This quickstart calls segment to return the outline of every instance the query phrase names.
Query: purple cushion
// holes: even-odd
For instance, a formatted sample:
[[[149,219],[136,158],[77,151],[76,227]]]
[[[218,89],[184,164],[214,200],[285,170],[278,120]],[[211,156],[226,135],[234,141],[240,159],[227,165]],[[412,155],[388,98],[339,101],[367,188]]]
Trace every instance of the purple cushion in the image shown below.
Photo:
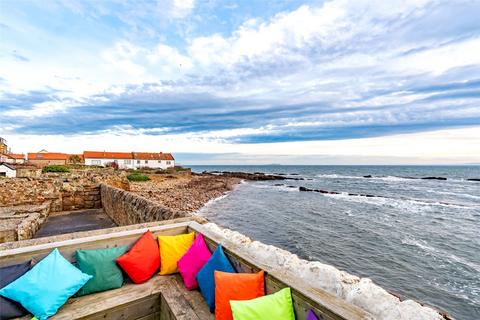
[[[306,320],[319,320],[313,311],[310,309],[307,314],[307,316]]]

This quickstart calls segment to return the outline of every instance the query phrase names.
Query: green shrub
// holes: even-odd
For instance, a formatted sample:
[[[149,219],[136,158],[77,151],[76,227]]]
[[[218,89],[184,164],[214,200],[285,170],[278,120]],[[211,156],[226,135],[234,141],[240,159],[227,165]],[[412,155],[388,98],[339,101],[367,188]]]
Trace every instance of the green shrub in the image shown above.
[[[42,170],[43,173],[52,172],[69,172],[69,169],[66,167],[62,165],[47,165],[49,166],[45,166]]]
[[[143,174],[139,173],[132,173],[128,175],[127,178],[130,181],[149,181],[150,179],[149,177]]]

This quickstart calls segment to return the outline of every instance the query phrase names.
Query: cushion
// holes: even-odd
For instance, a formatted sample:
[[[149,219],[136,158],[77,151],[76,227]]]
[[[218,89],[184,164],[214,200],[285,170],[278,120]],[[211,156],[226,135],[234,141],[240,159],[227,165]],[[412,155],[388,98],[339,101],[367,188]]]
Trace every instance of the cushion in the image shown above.
[[[125,272],[126,272],[133,282],[138,283],[143,283],[153,276],[160,266],[160,258],[158,245],[149,229],[137,241],[127,253],[116,259],[116,261]]]
[[[198,272],[209,259],[212,255],[209,250],[203,238],[202,234],[198,234],[194,241],[192,245],[184,255],[180,259],[177,264],[178,269],[184,281],[185,285],[188,290],[192,290],[198,288],[198,284],[195,277]]]
[[[34,266],[32,269],[16,280],[0,290],[0,295],[9,298],[18,302],[38,319],[43,320],[55,314],[59,308],[87,282],[93,276],[83,273],[63,257],[56,248],[51,253]]]
[[[232,310],[234,320],[269,320],[273,319],[280,320],[295,320],[290,288],[285,288],[273,294],[251,300],[239,301],[231,300],[230,303]]]
[[[124,254],[128,249],[127,245],[116,248],[99,249],[93,250],[77,250],[76,255],[77,267],[83,272],[92,276],[92,278],[78,291],[77,296],[81,296],[93,293],[122,287],[124,280],[121,269],[116,264],[115,259]]]
[[[217,248],[211,257],[207,262],[200,270],[197,274],[196,278],[201,292],[204,298],[209,306],[211,312],[215,311],[215,286],[214,271],[220,271],[233,273],[235,270],[228,259],[224,253],[221,244]]]
[[[309,310],[308,311],[306,320],[319,320],[313,311],[311,309]]]
[[[29,261],[24,263],[5,267],[0,268],[0,288],[2,288],[9,284],[30,270],[31,266],[31,261]],[[26,310],[17,302],[0,296],[0,320],[4,320],[23,316],[29,313]]]
[[[188,250],[191,246],[193,242],[195,234],[192,231],[192,233],[173,236],[159,236],[158,238],[160,250],[161,263],[160,272],[161,275],[173,274],[178,272],[177,263],[180,259]]]
[[[214,272],[215,283],[215,320],[233,320],[230,304],[230,300],[249,300],[260,297],[265,295],[264,282],[264,270],[257,273],[228,273],[217,271]]]

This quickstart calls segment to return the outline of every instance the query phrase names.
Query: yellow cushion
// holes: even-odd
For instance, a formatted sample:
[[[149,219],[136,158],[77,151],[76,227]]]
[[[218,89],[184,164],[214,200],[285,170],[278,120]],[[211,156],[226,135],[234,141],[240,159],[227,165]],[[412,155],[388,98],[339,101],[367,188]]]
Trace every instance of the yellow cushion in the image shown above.
[[[174,273],[178,273],[177,264],[178,260],[185,254],[192,244],[194,239],[194,233],[193,233],[179,235],[175,236],[158,236],[160,251],[161,262],[160,269],[160,275],[165,275]]]

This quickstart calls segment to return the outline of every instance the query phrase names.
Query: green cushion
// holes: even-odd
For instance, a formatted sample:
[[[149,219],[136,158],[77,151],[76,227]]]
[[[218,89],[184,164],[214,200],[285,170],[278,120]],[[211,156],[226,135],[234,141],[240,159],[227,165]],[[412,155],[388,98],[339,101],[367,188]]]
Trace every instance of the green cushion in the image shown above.
[[[231,300],[230,303],[234,320],[269,320],[273,319],[280,320],[295,320],[290,288],[284,288],[276,293],[250,300],[238,301]]]
[[[128,246],[121,246],[123,247],[91,250],[77,250],[76,253],[77,267],[84,273],[93,276],[78,292],[76,296],[81,296],[93,293],[122,287],[124,280],[121,269],[117,266],[115,259],[122,255],[128,250]]]

